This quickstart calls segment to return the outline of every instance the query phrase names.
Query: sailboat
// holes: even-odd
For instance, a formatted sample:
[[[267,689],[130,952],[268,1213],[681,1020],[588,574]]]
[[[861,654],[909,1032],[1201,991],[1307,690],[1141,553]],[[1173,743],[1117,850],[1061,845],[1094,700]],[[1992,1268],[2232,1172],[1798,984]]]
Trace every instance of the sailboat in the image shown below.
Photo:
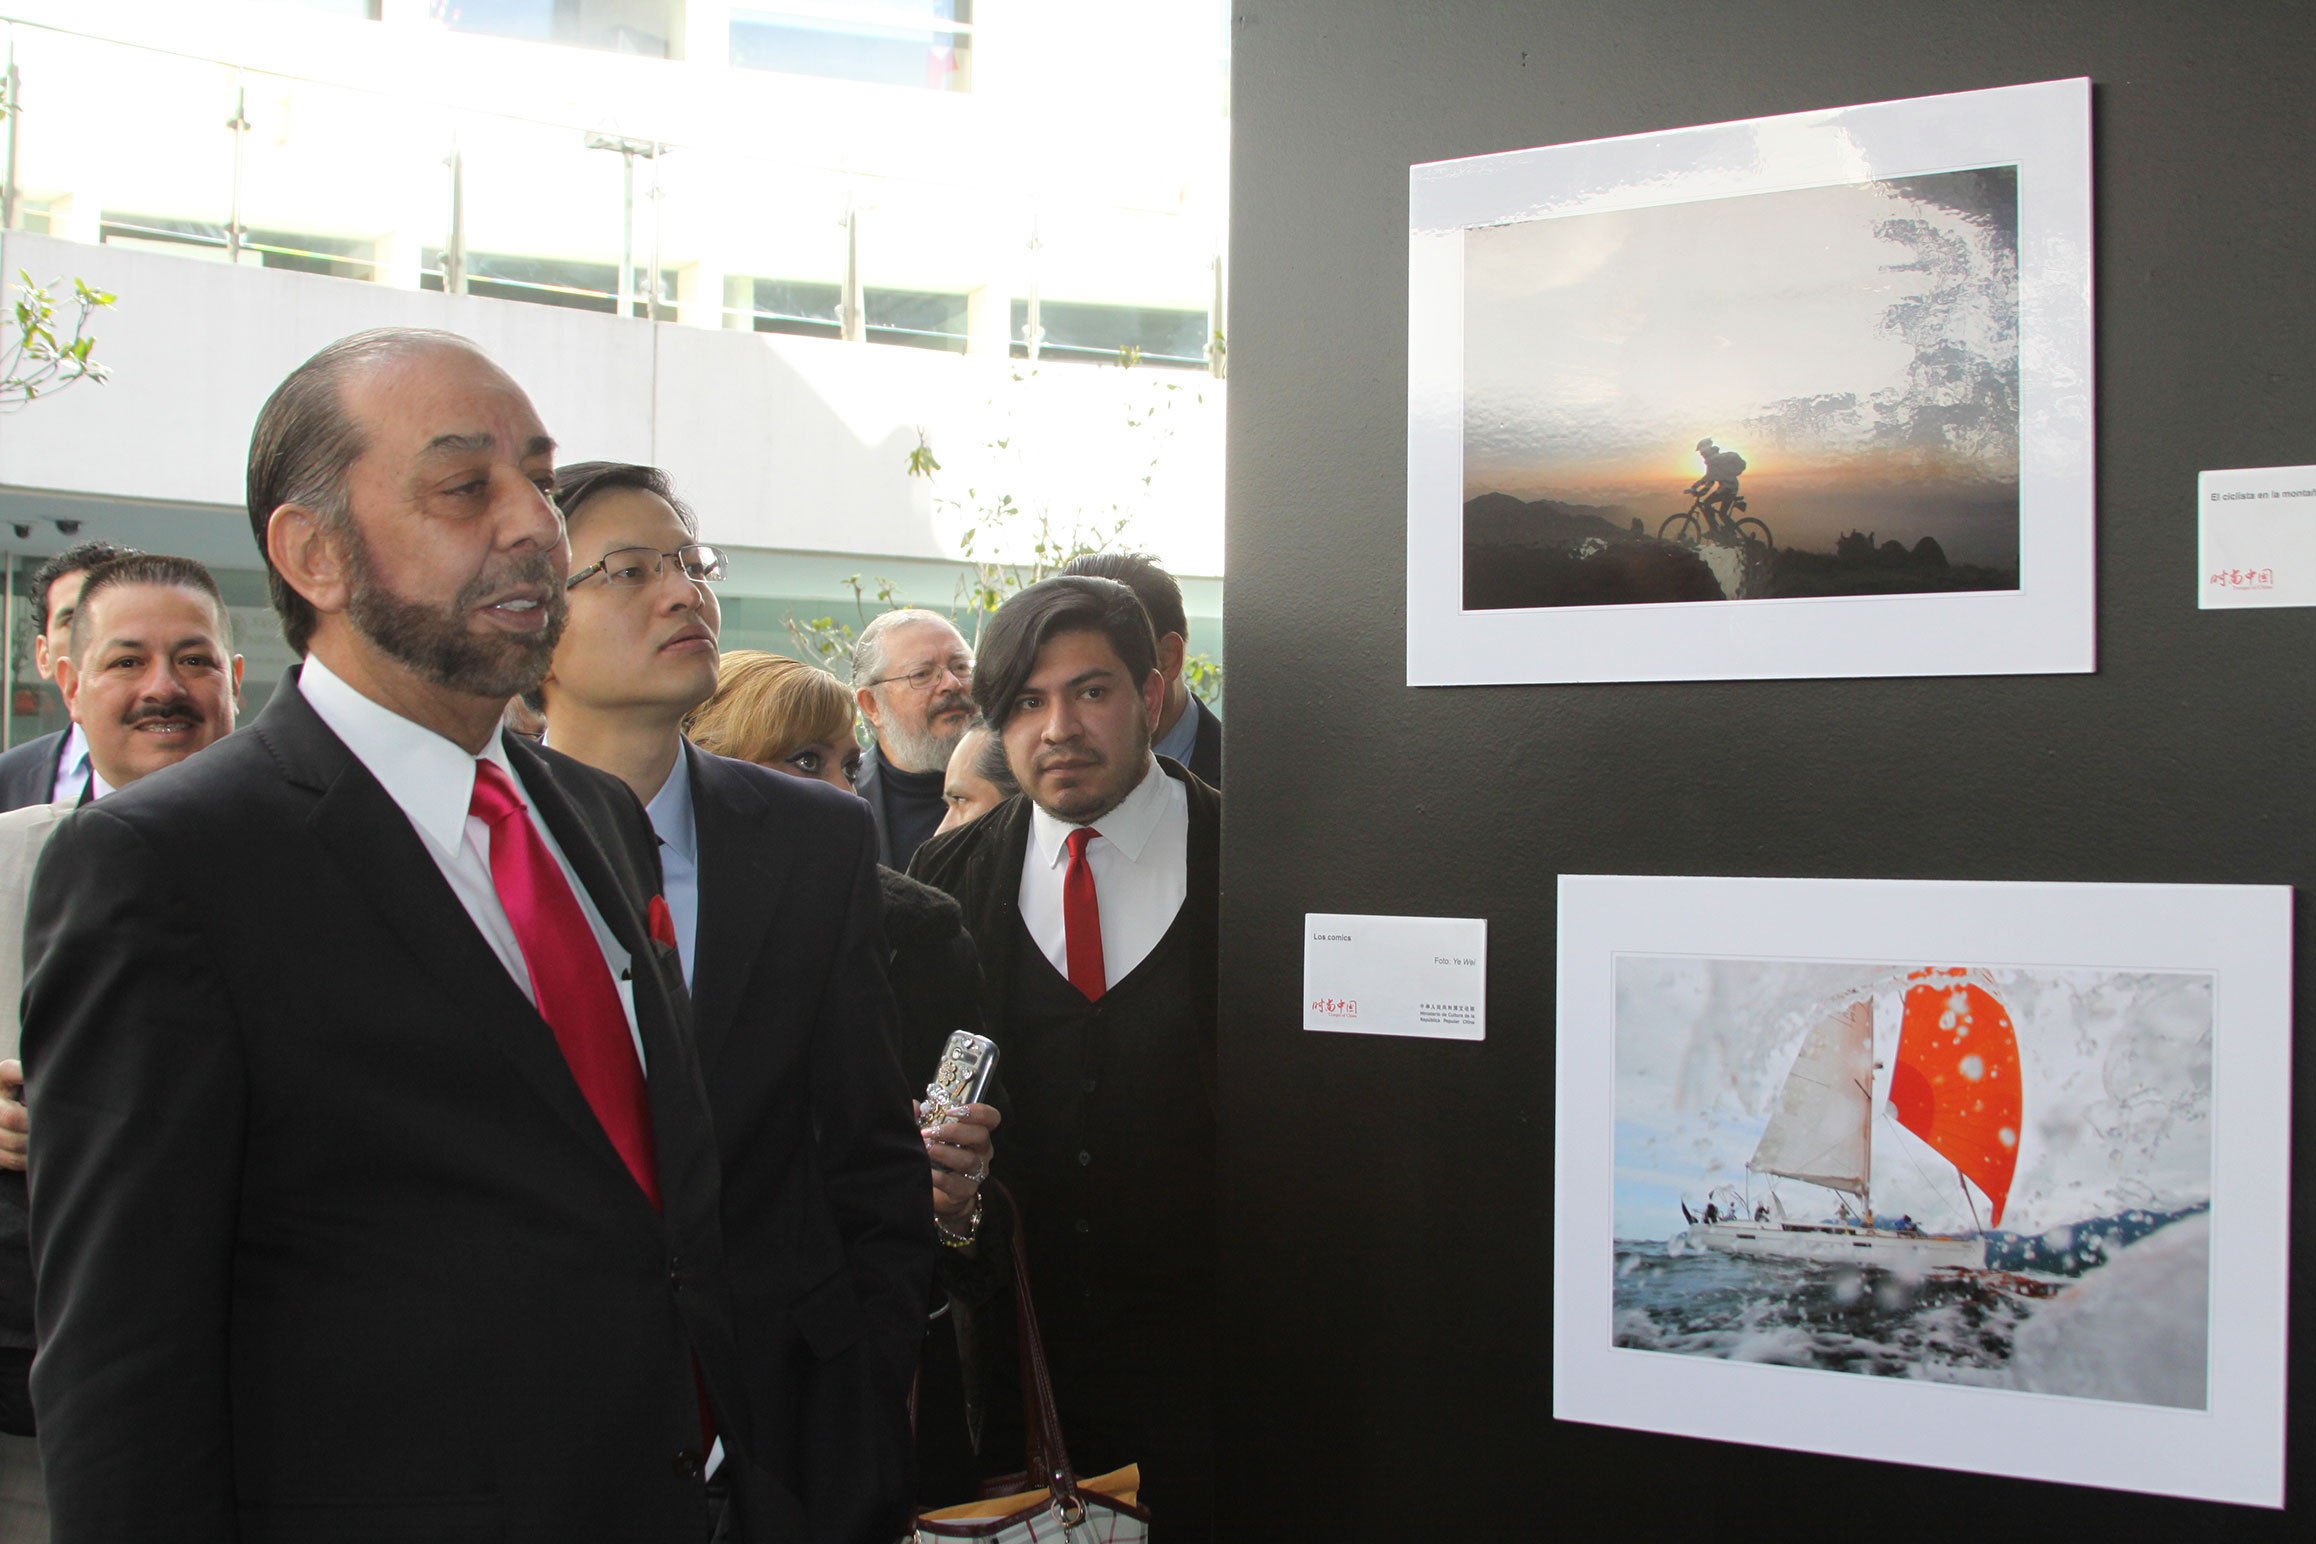
[[[1690,1240],[1726,1252],[1810,1261],[1838,1261],[1912,1272],[1942,1268],[1985,1270],[1986,1246],[1983,1235],[1927,1234],[1909,1224],[1878,1224],[1872,1204],[1873,1010],[1868,1000],[1825,1017],[1810,1029],[1780,1090],[1776,1107],[1748,1166],[1749,1173],[1804,1181],[1857,1199],[1855,1212],[1845,1199],[1834,1222],[1790,1220],[1774,1192],[1758,1207],[1741,1202],[1725,1218],[1716,1204],[1687,1230]],[[1890,1114],[1953,1165],[1975,1218],[1972,1182],[1992,1205],[1991,1227],[1999,1227],[2015,1169],[2023,1106],[2017,1038],[2008,1013],[1993,995],[1955,971],[1917,971],[1905,995],[1897,1058],[1889,1090]]]

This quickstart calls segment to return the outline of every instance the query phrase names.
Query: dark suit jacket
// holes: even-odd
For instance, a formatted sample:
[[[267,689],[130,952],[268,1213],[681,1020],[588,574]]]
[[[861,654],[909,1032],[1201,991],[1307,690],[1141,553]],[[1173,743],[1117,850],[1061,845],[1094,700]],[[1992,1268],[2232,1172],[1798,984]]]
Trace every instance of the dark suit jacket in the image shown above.
[[[1221,789],[1222,749],[1222,722],[1194,693],[1189,696],[1188,710],[1196,715],[1198,726],[1190,758],[1186,764],[1187,770],[1200,780],[1217,790]]]
[[[50,801],[53,792],[57,758],[67,731],[57,731],[36,738],[0,754],[0,810],[12,810]]]
[[[883,798],[882,776],[883,764],[877,749],[873,747],[862,757],[854,792],[867,803],[874,827],[877,861],[888,867],[894,867],[891,837],[888,830]]]
[[[886,982],[873,827],[861,800],[827,786],[685,747],[699,846],[699,921],[693,977],[699,1050],[724,1166],[724,1228],[743,1361],[760,1434],[758,1465],[733,1476],[746,1540],[889,1541],[906,1529],[914,1486],[907,1402],[935,1260],[927,1158],[909,1115],[910,1090],[895,1050],[893,1002]]]
[[[877,862],[892,867],[891,839],[887,828],[882,795],[882,760],[873,747],[862,756],[854,791],[868,806],[874,829]]]
[[[695,1358],[728,1445],[749,1445],[724,1286],[717,1157],[673,952],[647,937],[643,901],[658,886],[656,842],[640,807],[618,780],[511,738],[506,744],[532,799],[634,966],[664,1214],[653,1210],[594,1117],[546,1025],[469,919],[405,815],[297,691],[293,675],[249,729],[74,814],[52,838],[34,880],[26,933],[25,1056],[41,1131],[31,1173],[40,1350],[32,1374],[56,1544],[223,1541],[701,1540],[707,1527]]]

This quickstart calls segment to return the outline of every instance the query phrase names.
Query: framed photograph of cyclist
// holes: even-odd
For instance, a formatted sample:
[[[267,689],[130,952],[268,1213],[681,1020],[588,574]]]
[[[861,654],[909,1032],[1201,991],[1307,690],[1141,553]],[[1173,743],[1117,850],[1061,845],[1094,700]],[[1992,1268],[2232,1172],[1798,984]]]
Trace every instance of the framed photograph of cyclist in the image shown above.
[[[1842,108],[1496,154],[1411,168],[1407,670],[1412,685],[2083,672],[2095,661],[2090,87],[2078,79]]]

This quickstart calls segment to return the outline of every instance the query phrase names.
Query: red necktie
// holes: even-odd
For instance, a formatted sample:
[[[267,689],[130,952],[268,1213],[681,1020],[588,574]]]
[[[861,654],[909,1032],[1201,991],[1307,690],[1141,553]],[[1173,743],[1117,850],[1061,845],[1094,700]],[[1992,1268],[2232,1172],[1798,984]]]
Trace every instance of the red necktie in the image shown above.
[[[1096,890],[1085,848],[1100,833],[1092,828],[1078,827],[1067,836],[1068,863],[1063,880],[1063,903],[1068,980],[1090,1001],[1099,999],[1106,991],[1106,973]]]
[[[490,825],[490,863],[494,884],[527,963],[539,1013],[547,1021],[582,1093],[629,1170],[655,1208],[660,1205],[647,1090],[627,1019],[599,942],[558,862],[533,824],[509,778],[495,763],[479,759],[469,813]]]

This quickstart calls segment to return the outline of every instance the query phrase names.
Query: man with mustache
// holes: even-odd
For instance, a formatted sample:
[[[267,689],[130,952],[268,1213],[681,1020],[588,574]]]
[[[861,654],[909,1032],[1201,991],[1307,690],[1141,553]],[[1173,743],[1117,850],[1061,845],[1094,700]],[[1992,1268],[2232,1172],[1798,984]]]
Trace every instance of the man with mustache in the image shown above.
[[[463,338],[389,328],[332,343],[288,376],[259,414],[249,456],[249,510],[287,642],[304,658],[252,726],[186,765],[103,798],[60,826],[35,879],[25,934],[24,1056],[36,1125],[31,1184],[41,1349],[32,1378],[56,1544],[304,1540],[705,1541],[715,1523],[701,1468],[713,1438],[751,1450],[722,1277],[717,1158],[644,811],[620,781],[501,733],[507,699],[539,682],[564,621],[565,532],[549,497],[553,444],[521,389]]]
[[[1065,575],[1024,588],[987,624],[973,694],[1025,796],[935,838],[919,851],[912,873],[958,899],[984,966],[984,1020],[1000,1046],[1010,1095],[1001,1175],[1022,1208],[1033,1285],[1069,1454],[1083,1476],[1139,1462],[1156,1535],[1175,1544],[1211,1535],[1214,1145],[1220,794],[1150,748],[1166,693],[1150,619],[1131,589],[1107,578]],[[989,1434],[981,1451],[1000,1457],[1019,1439]]]
[[[852,683],[860,710],[875,732],[876,745],[863,757],[856,790],[869,804],[879,837],[879,862],[905,871],[918,847],[937,830],[946,812],[945,775],[950,755],[972,722],[974,657],[956,628],[938,613],[905,607],[872,618],[853,647]]]
[[[89,753],[82,788],[71,797],[0,813],[0,1433],[0,1541],[46,1537],[46,1512],[27,1382],[35,1336],[24,1177],[30,1122],[20,1099],[23,1073],[17,1056],[24,914],[36,862],[58,824],[80,806],[191,756],[233,730],[244,661],[231,651],[229,617],[213,577],[200,563],[180,557],[137,554],[106,560],[74,573],[75,584],[57,602],[74,616],[53,660],[56,677]]]

